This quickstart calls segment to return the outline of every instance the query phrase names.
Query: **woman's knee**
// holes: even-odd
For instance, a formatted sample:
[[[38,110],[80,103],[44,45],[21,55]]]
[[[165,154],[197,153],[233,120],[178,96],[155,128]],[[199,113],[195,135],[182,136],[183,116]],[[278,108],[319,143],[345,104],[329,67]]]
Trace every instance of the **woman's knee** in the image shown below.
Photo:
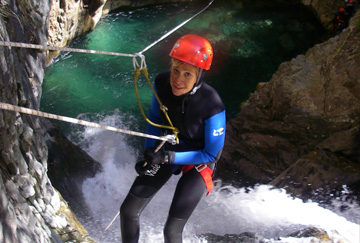
[[[182,243],[182,235],[184,227],[187,221],[187,219],[182,219],[176,218],[169,216],[166,222],[164,229],[164,235],[165,243]]]
[[[137,197],[129,193],[126,197],[122,204],[120,208],[120,214],[124,217],[135,218],[139,217],[140,214],[144,208],[147,204],[149,200],[149,198],[145,198]]]

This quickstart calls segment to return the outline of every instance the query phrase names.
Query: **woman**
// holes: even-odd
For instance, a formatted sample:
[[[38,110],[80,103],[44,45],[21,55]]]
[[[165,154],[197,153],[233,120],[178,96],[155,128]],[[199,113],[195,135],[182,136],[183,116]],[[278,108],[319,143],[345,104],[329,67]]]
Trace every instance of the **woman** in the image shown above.
[[[176,42],[170,53],[171,61],[170,72],[162,73],[157,76],[155,82],[155,90],[163,105],[168,109],[167,113],[174,127],[178,129],[179,144],[174,145],[167,143],[158,151],[154,152],[156,148],[156,140],[146,139],[144,157],[146,162],[151,166],[145,173],[141,173],[135,180],[120,209],[122,239],[123,243],[138,242],[139,236],[139,217],[144,208],[156,193],[168,180],[174,174],[183,173],[178,182],[164,230],[165,243],[175,243],[182,242],[182,234],[184,226],[205,192],[210,192],[213,186],[211,177],[216,164],[221,154],[225,137],[225,109],[220,97],[214,89],[203,81],[204,71],[209,70],[213,57],[213,51],[209,42],[204,38],[197,35],[190,34],[182,37]],[[160,110],[158,100],[153,97],[149,118],[154,123],[168,124],[167,120]],[[157,127],[148,124],[147,133],[155,135],[165,134]],[[141,168],[145,162],[139,162],[136,167]]]

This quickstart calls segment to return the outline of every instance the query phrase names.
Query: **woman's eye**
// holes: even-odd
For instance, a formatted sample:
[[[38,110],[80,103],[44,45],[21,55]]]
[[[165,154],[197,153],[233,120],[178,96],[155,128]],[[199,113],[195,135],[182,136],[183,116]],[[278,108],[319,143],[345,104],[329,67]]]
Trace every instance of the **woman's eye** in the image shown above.
[[[187,72],[185,74],[186,77],[191,77],[193,75],[191,73]]]
[[[173,71],[174,73],[178,73],[179,71],[179,70],[174,68]]]

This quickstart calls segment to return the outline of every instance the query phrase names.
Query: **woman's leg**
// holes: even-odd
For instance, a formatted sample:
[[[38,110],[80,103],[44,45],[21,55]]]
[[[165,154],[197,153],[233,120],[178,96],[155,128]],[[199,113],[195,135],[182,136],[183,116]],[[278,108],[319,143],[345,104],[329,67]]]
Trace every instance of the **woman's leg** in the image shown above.
[[[165,225],[164,231],[165,243],[182,243],[182,233],[185,225],[187,221],[205,193],[206,191],[206,187],[202,177],[195,169],[192,169],[184,174],[183,174],[178,183],[172,203],[167,221]]]
[[[120,208],[120,219],[121,223],[122,243],[134,243],[138,242],[139,238],[139,217],[141,213],[151,199],[155,194],[168,180],[171,176],[172,172],[167,165],[157,165],[153,167],[151,172],[138,176],[135,180],[128,194],[125,199]]]
[[[137,197],[133,195],[129,192],[121,206],[120,211],[121,230],[122,240],[123,243],[137,243],[139,239],[140,232],[139,231],[139,217],[141,213],[150,200],[152,198],[143,198]]]

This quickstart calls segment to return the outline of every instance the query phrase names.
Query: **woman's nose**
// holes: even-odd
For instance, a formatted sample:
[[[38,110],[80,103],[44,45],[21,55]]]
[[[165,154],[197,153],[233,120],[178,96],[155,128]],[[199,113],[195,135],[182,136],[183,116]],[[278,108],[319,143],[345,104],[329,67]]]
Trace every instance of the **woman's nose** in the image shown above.
[[[183,81],[183,79],[181,75],[177,75],[175,78],[175,82],[178,83],[182,83]]]

